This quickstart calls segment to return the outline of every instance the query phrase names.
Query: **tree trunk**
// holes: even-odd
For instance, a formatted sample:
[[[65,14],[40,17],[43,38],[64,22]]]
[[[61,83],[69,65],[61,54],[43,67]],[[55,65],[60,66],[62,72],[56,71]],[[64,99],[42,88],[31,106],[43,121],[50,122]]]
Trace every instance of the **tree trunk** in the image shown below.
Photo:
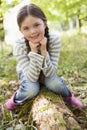
[[[79,8],[76,18],[76,28],[80,30],[81,32],[80,28],[81,30],[82,25],[80,17],[81,11]]]
[[[73,114],[65,104],[61,97],[56,94],[53,94],[55,93],[49,91],[46,89],[44,89],[37,97],[34,101],[32,107],[31,111],[33,120],[35,123],[36,128],[39,130],[82,130],[78,123],[75,119],[75,118]]]
[[[76,28],[79,29],[81,28],[82,24],[81,23],[81,19],[79,19],[79,15],[77,15],[76,20]]]

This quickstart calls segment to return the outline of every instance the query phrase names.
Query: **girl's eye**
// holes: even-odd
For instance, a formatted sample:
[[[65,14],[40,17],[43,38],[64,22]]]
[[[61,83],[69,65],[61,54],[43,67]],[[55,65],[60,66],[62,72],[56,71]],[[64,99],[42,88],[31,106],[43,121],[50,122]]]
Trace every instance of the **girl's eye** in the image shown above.
[[[24,27],[24,30],[29,30],[29,27]]]
[[[36,24],[33,26],[37,27],[41,24]]]

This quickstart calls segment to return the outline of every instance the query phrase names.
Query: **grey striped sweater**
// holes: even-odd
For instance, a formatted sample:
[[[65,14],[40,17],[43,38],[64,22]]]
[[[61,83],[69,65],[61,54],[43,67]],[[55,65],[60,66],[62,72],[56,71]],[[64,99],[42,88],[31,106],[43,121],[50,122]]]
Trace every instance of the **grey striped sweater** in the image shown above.
[[[45,57],[41,55],[33,52],[31,50],[28,54],[27,52],[27,48],[26,46],[25,39],[23,37],[17,40],[14,46],[14,48],[13,52],[14,56],[16,56],[18,64],[17,65],[17,72],[21,72],[22,71],[27,78],[29,78],[32,82],[36,82],[39,78],[39,76],[42,69],[42,71],[45,77],[51,76],[52,75],[57,72],[58,61],[60,52],[61,43],[59,38],[58,37],[58,36],[51,34],[50,33],[50,37],[49,44],[48,53],[46,57],[45,58],[45,66],[42,68],[44,58]]]

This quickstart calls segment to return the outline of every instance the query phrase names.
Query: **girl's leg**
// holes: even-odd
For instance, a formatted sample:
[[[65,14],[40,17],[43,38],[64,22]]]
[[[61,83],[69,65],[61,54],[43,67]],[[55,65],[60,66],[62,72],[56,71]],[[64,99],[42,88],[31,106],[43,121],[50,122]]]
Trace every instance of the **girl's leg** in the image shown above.
[[[63,97],[70,97],[71,96],[71,92],[70,91],[67,87],[63,80],[59,77],[58,78],[57,74],[52,75],[54,76],[46,77],[45,80],[45,84],[48,89],[51,90],[56,93],[62,96]]]
[[[19,74],[19,78],[21,82],[21,84],[19,88],[15,94],[6,102],[6,105],[7,109],[12,110],[15,104],[20,104],[24,103],[27,99],[31,99],[39,93],[39,83],[37,82],[31,82],[28,78],[27,80],[27,76],[26,78],[22,72]]]
[[[57,76],[57,74],[52,75],[54,76],[46,77],[45,80],[45,86],[50,90],[51,90],[56,93],[62,96],[65,101],[76,106],[81,107],[82,107],[82,103],[77,99],[73,96],[72,95],[70,91],[67,87],[65,83],[61,78]]]

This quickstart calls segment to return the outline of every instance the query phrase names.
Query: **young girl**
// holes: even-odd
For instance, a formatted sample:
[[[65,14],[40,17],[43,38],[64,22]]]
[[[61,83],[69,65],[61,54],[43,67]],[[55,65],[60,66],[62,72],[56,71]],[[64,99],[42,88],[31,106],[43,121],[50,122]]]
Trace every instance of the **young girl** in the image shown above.
[[[15,104],[20,104],[24,103],[27,99],[31,99],[39,93],[40,87],[40,83],[44,84],[48,89],[56,93],[61,95],[65,101],[78,107],[82,107],[83,106],[81,102],[73,96],[72,95],[70,91],[67,87],[63,80],[59,77],[57,75],[57,68],[60,50],[61,43],[59,38],[55,35],[49,34],[49,29],[47,24],[47,20],[45,15],[39,7],[34,4],[31,3],[31,4],[25,6],[21,8],[17,16],[17,21],[19,28],[20,31],[23,35],[24,36],[16,41],[14,49],[14,54],[16,57],[18,62],[17,66],[17,70],[21,84],[18,90],[17,91],[5,104],[8,110],[13,110]]]

